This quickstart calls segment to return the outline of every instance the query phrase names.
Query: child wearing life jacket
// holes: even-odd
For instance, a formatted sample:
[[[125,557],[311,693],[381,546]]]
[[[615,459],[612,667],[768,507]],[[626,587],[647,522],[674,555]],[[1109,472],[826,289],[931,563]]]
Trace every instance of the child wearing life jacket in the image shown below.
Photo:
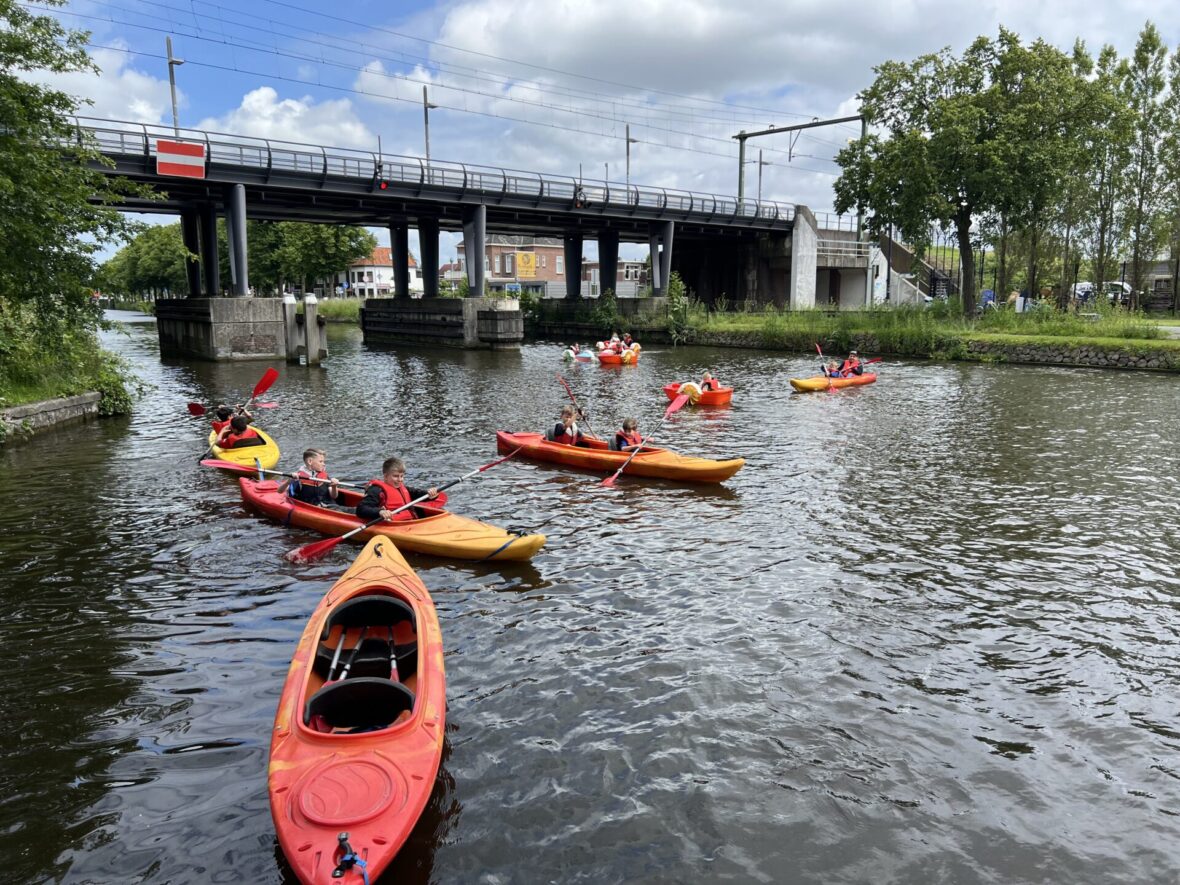
[[[233,416],[229,425],[222,430],[217,439],[215,445],[220,448],[225,449],[241,448],[250,446],[265,445],[264,441],[253,428],[249,427],[249,420],[245,414]]]
[[[841,372],[840,364],[835,359],[825,365],[821,365],[821,370],[824,376],[831,378],[840,378],[844,377]]]
[[[278,492],[287,494],[297,500],[316,506],[330,507],[338,498],[338,480],[326,473],[326,454],[322,449],[310,448],[303,452],[303,466],[296,471],[296,479],[285,479],[278,487]]]
[[[577,426],[576,419],[580,414],[572,405],[565,405],[561,411],[560,420],[555,424],[551,433],[552,441],[568,445],[588,447],[584,435]]]
[[[395,513],[398,509],[414,500],[424,496],[432,502],[432,506],[441,507],[446,503],[447,496],[434,487],[427,489],[409,487],[404,484],[405,464],[400,458],[392,457],[383,462],[381,479],[371,480],[363,498],[356,508],[357,516],[367,521],[381,517],[388,521],[412,520],[429,514],[412,507]]]
[[[621,452],[630,452],[642,445],[642,437],[637,428],[637,420],[633,417],[626,417],[622,423],[622,429],[615,433],[615,448]]]
[[[219,405],[215,412],[215,417],[211,423],[213,431],[220,434],[223,429],[228,426],[233,416],[233,409],[226,405]]]
[[[717,390],[720,386],[719,382],[713,377],[709,371],[704,371],[700,386],[703,391]]]

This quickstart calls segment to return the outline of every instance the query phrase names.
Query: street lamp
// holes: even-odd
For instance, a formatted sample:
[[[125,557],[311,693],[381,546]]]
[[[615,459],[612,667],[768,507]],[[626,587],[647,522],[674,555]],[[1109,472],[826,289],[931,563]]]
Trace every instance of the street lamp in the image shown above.
[[[640,140],[631,138],[629,123],[625,128],[626,160],[626,184],[629,190],[630,178],[630,145]]]
[[[166,39],[167,61],[171,95],[173,123],[175,136],[179,138],[178,111],[175,77],[175,67],[184,64],[184,60],[173,56],[171,37],[167,35]]]
[[[762,168],[767,165],[771,165],[770,161],[764,161],[762,157],[763,152],[760,148],[757,162],[758,166],[758,176],[757,201],[761,204],[762,188]]]
[[[429,102],[427,94],[427,86],[423,85],[424,130],[425,138],[425,158],[429,163],[430,157],[429,126],[429,110],[438,108],[439,106]]]

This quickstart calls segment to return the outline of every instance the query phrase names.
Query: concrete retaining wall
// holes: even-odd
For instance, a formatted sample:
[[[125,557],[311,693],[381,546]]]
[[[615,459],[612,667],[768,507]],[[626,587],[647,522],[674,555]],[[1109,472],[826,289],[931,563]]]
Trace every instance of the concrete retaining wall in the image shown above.
[[[52,427],[96,417],[98,413],[101,394],[97,392],[88,392],[79,395],[26,404],[0,410],[0,425],[4,429],[0,436],[0,443],[12,438],[37,433]]]
[[[500,350],[518,349],[524,336],[523,317],[516,299],[472,298],[367,299],[361,312],[361,324],[365,344],[392,344],[405,343]]]
[[[185,298],[160,300],[156,304],[157,325],[162,356],[185,356],[217,361],[232,360],[281,359],[286,358],[286,342],[281,298]]]

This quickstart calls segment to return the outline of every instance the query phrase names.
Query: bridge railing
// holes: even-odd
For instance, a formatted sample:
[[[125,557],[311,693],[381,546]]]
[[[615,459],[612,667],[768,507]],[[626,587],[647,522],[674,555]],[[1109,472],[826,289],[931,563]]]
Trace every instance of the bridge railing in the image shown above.
[[[562,200],[587,211],[626,210],[648,210],[668,216],[699,216],[718,221],[744,219],[772,223],[790,221],[794,216],[793,205],[770,201],[738,200],[734,197],[668,188],[656,188],[601,180],[547,175],[543,173],[386,154],[347,148],[316,146],[281,140],[119,121],[79,116],[75,118],[78,137],[91,136],[105,155],[134,156],[149,162],[155,156],[158,139],[173,139],[204,144],[209,165],[260,171],[267,177],[277,173],[293,173],[319,177],[321,186],[329,180],[367,183],[373,191],[383,182],[417,188],[420,193],[431,189],[531,199],[539,205],[546,200]]]

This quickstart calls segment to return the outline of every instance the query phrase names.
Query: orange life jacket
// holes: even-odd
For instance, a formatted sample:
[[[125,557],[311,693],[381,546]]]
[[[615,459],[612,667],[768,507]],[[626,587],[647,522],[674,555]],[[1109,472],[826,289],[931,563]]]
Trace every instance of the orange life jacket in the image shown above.
[[[370,480],[370,485],[376,486],[381,491],[381,496],[378,509],[396,510],[409,503],[413,500],[405,484],[394,486],[379,479]],[[395,521],[411,520],[415,518],[412,507],[396,514],[392,519]]]
[[[639,445],[642,441],[642,436],[636,431],[630,433],[621,430],[616,433],[617,438],[624,440],[626,442],[620,445],[620,450],[624,444],[630,446]]]
[[[241,442],[251,439],[260,439],[258,433],[251,427],[247,427],[244,431],[239,434],[235,433],[228,434],[220,445],[221,448],[228,449],[237,447]]]

